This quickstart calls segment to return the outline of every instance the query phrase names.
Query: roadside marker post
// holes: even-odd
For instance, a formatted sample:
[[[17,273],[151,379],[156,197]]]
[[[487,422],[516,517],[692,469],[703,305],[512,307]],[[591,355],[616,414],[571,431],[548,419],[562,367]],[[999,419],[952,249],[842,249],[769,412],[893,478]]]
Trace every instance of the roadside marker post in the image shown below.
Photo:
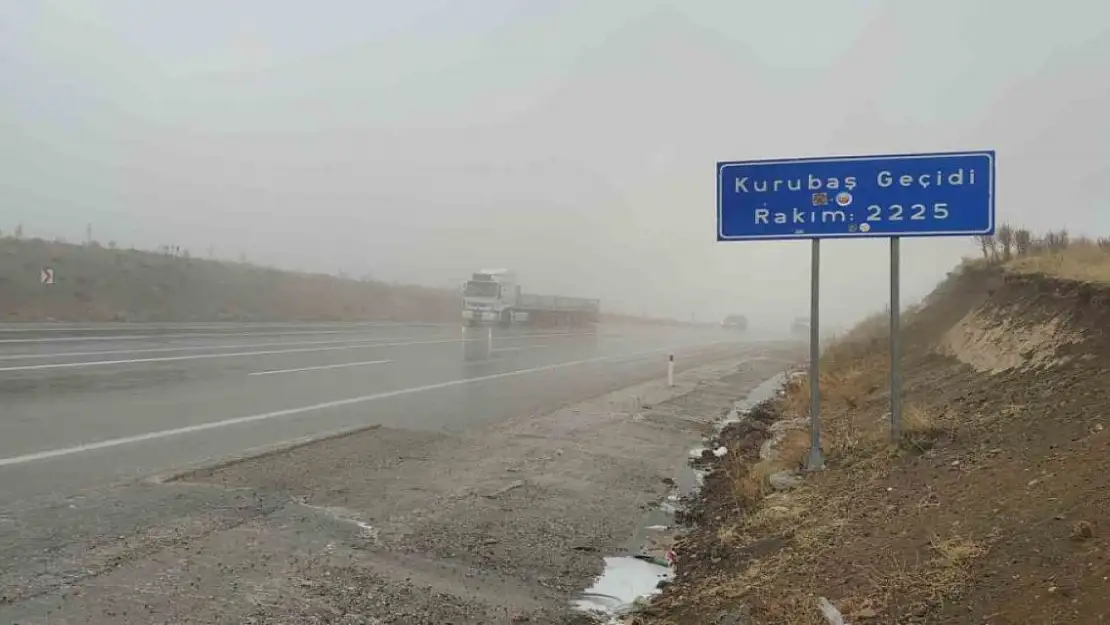
[[[668,354],[668,362],[667,371],[668,387],[674,387],[674,370],[675,366],[674,361],[674,354]]]
[[[984,151],[829,157],[717,162],[717,238],[718,242],[811,239],[810,346],[810,406],[811,448],[806,469],[817,470],[825,466],[820,447],[820,240],[828,238],[890,238],[890,395],[891,437],[896,440],[901,436],[901,400],[899,368],[901,354],[900,283],[900,244],[903,237],[990,235],[995,232],[995,151]]]

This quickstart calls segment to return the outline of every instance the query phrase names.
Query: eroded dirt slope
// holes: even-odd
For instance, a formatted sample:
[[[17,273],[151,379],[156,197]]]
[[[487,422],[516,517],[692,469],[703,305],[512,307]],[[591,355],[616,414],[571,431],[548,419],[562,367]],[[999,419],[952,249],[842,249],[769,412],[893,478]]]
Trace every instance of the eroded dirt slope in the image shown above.
[[[775,467],[759,457],[760,446],[780,420],[804,416],[807,397],[805,378],[796,378],[783,397],[755,411],[749,420],[725,431],[721,442],[740,452],[718,462],[701,499],[691,504],[697,524],[678,545],[679,579],[640,621],[646,623],[816,624],[828,622],[817,606],[825,596],[852,623],[1099,623],[1110,617],[1110,343],[1110,289],[1038,276],[1018,276],[981,268],[951,277],[907,325],[905,436],[894,445],[888,439],[885,337],[878,333],[830,348],[822,376],[827,471],[806,475],[800,485],[767,479],[773,470],[800,463],[806,452],[805,442],[787,439]]]

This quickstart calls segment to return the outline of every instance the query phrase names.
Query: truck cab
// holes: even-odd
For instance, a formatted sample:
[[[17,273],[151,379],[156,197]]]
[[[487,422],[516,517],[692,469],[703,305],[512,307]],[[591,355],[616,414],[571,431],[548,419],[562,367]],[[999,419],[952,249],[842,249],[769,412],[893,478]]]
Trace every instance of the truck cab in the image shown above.
[[[512,324],[514,318],[515,310],[520,299],[521,291],[514,272],[503,269],[492,269],[475,272],[464,286],[462,318],[470,325],[478,325],[484,323]]]

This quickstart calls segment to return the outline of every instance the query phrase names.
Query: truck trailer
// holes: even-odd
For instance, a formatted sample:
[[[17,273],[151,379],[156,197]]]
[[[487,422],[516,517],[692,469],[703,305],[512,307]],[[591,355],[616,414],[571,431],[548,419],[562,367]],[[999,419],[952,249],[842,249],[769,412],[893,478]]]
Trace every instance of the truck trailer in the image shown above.
[[[475,272],[464,286],[462,316],[463,322],[470,326],[487,325],[499,325],[503,326],[527,324],[553,326],[572,326],[597,324],[600,312],[600,303],[597,299],[531,294],[523,292],[514,272],[506,269],[491,269]]]

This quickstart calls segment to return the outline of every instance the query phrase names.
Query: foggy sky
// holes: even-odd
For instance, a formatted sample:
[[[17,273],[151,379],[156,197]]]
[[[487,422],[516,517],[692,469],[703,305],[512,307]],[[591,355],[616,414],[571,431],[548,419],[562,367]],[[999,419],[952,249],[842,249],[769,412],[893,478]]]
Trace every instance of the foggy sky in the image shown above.
[[[933,0],[863,1],[446,0],[297,2],[270,0],[1,0],[0,13],[0,231],[23,223],[27,235],[80,240],[89,222],[97,239],[146,248],[169,242],[205,254],[294,268],[455,287],[472,270],[488,266],[515,267],[528,291],[601,297],[607,310],[704,318],[740,311],[770,323],[808,312],[808,242],[716,243],[715,239],[715,161],[777,157],[983,149],[998,150],[998,219],[1037,229],[1067,228],[1076,233],[1110,234],[1103,190],[1110,185],[1110,7],[1097,1]],[[886,241],[828,241],[824,248],[823,314],[839,325],[885,305],[888,269]],[[974,246],[966,239],[916,239],[903,242],[905,299],[919,298]]]

